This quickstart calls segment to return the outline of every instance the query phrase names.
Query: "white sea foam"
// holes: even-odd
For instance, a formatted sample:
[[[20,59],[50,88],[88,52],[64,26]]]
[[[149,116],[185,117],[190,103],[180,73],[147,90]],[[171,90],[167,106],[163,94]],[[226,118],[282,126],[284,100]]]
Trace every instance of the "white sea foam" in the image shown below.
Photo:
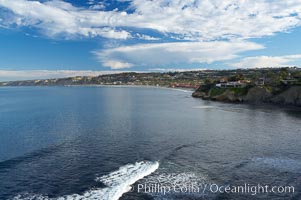
[[[184,185],[203,185],[207,179],[206,176],[199,174],[198,174],[191,172],[183,172],[181,173],[160,173],[156,174],[156,173],[152,175],[147,177],[148,178],[143,179],[144,182],[152,184],[169,185],[175,186],[176,184],[177,186]]]
[[[172,88],[171,90],[179,91],[187,93],[192,93],[193,91],[194,90],[186,89]]]
[[[58,198],[50,198],[40,195],[19,195],[14,198],[14,200],[90,200],[94,199],[101,200],[117,200],[125,193],[131,190],[131,185],[146,176],[154,172],[159,166],[158,162],[145,161],[141,161],[134,164],[130,164],[120,167],[119,170],[113,172],[107,175],[100,177],[96,178],[96,181],[99,181],[105,184],[107,187],[103,188],[99,188],[90,190],[81,195],[77,194],[63,196]]]
[[[154,188],[146,192],[156,200],[169,200],[175,199],[179,199],[180,194],[182,197],[187,196],[185,197],[200,199],[207,195],[207,191],[205,191],[206,187],[205,185],[208,184],[208,178],[204,175],[193,172],[165,173],[167,172],[156,172],[138,182],[141,184],[146,186],[145,187]],[[163,193],[159,188],[170,188],[167,193]],[[179,187],[183,189],[183,192],[179,191]],[[176,191],[172,188],[177,188],[178,190]],[[153,189],[156,188],[154,191]]]

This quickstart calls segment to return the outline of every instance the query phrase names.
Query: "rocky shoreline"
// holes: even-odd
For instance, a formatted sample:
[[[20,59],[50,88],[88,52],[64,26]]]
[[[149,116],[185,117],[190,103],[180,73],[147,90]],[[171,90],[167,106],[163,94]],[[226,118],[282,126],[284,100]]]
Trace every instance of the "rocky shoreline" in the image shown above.
[[[260,104],[266,103],[287,106],[294,106],[301,107],[301,86],[297,86],[291,86],[281,90],[275,90],[274,88],[270,88],[263,86],[256,86],[248,88],[238,88],[210,89],[206,91],[201,87],[199,88],[191,95],[196,98],[201,98],[205,100],[220,101],[220,102],[237,103]]]

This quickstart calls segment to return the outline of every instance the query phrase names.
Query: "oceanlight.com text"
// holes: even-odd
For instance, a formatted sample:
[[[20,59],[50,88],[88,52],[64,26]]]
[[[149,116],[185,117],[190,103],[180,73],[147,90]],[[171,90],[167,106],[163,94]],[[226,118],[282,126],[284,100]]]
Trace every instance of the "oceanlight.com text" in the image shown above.
[[[176,184],[172,185],[154,184],[155,183],[149,184],[145,183],[143,184],[138,184],[136,187],[131,189],[134,190],[138,192],[138,193],[161,194],[165,195],[171,193],[183,194],[187,193],[202,194],[214,193],[219,194],[217,193],[236,194],[249,194],[253,196],[259,194],[270,193],[279,194],[283,194],[287,193],[290,194],[295,193],[295,186],[278,186],[264,185],[260,184],[254,185],[248,184],[246,183],[242,185],[229,185],[207,184],[203,184],[199,185],[195,184]]]

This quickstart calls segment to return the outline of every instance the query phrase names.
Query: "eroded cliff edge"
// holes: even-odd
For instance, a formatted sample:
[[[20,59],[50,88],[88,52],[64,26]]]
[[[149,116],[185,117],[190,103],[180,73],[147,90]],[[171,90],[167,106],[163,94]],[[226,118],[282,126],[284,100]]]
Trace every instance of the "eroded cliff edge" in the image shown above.
[[[227,88],[205,87],[200,86],[192,95],[193,97],[200,98],[207,100],[211,100],[224,102],[241,103],[259,104],[264,103],[268,103],[282,105],[288,105],[301,107],[301,86],[297,85],[298,86],[291,86],[283,88],[275,88],[264,86],[258,86],[242,88]]]

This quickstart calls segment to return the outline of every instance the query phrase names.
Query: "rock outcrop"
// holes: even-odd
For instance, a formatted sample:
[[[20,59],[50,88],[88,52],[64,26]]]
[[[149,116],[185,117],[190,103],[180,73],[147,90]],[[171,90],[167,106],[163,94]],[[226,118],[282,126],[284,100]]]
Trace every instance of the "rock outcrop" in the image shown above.
[[[243,100],[243,98],[239,95],[237,95],[234,91],[226,90],[226,91],[219,95],[215,96],[214,95],[211,99],[213,100],[227,102],[242,102]]]
[[[278,104],[288,105],[301,106],[301,86],[292,86],[283,92],[271,98],[270,101],[271,103]]]
[[[254,87],[250,89],[249,90],[246,96],[244,97],[243,98],[245,102],[247,102],[255,104],[266,102],[272,97],[272,94],[267,88],[263,87]]]
[[[284,105],[301,106],[301,86],[297,85],[285,88],[282,88],[279,92],[279,88],[274,88],[262,86],[256,86],[246,89],[246,93],[242,93],[236,89],[227,88],[219,89],[215,88],[215,89],[209,89],[204,90],[204,88],[200,88],[195,91],[192,95],[194,97],[201,98],[205,100],[209,99],[210,100],[235,103],[244,102],[252,104],[271,103],[273,104]],[[213,93],[212,90],[216,90]],[[277,92],[275,95],[275,90]],[[216,92],[219,92],[217,95]]]
[[[198,98],[202,98],[206,96],[207,94],[204,92],[198,91],[196,91],[192,93],[192,97]]]

